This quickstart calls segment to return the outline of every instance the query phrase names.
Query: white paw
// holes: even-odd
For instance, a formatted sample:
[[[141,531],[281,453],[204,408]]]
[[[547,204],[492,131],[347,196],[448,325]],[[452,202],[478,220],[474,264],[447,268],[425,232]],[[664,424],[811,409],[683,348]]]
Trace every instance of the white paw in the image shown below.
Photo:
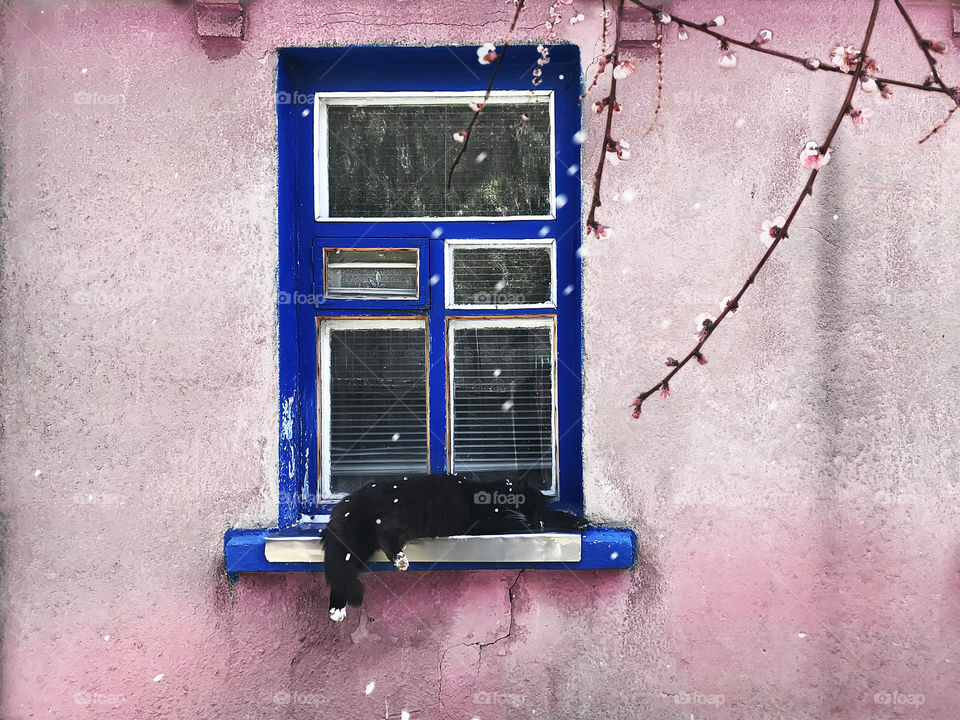
[[[335,622],[340,622],[344,620],[346,616],[346,607],[341,608],[330,608],[329,613],[330,619]]]
[[[397,569],[401,571],[404,571],[408,569],[410,564],[408,559],[403,551],[401,551],[394,557],[394,564]]]

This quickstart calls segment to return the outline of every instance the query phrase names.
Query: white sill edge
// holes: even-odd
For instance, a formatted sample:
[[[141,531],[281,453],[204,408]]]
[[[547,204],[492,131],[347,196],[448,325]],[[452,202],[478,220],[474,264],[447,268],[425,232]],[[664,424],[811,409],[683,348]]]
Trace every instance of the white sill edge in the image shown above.
[[[550,562],[577,563],[581,561],[581,535],[577,533],[546,533],[487,535],[465,535],[436,538],[424,538],[409,541],[403,549],[410,562],[445,563],[527,563]],[[267,561],[273,563],[323,563],[324,555],[320,540],[315,536],[306,535],[299,538],[284,537],[268,538],[264,544],[264,550]],[[369,562],[387,562],[387,557],[378,550]]]

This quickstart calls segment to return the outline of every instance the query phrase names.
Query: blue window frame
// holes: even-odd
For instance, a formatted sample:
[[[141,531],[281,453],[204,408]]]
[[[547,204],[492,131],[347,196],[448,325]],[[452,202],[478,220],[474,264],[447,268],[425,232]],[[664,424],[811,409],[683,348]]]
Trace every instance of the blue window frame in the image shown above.
[[[279,210],[280,527],[296,523],[302,514],[323,513],[368,468],[403,474],[421,469],[485,477],[502,472],[504,453],[554,497],[551,508],[582,512],[582,390],[581,267],[578,251],[581,239],[581,70],[577,46],[554,45],[535,95],[530,92],[531,72],[540,56],[532,46],[513,46],[505,53],[489,103],[480,117],[450,193],[441,187],[456,147],[452,134],[469,123],[468,101],[482,98],[493,70],[477,62],[476,47],[361,47],[280,49],[278,75]],[[384,406],[366,390],[373,375],[349,371],[352,362],[365,359],[390,376],[382,382]],[[377,151],[386,145],[408,158],[406,166],[384,181],[382,171],[393,155]],[[523,182],[504,183],[485,168],[510,163]],[[487,157],[484,133],[511,122],[511,137],[485,137],[492,147],[511,148]],[[386,434],[396,451],[379,455],[367,432]],[[350,346],[349,334],[365,330],[365,345]],[[430,178],[410,194],[405,177]],[[335,427],[339,417],[349,417],[364,428]],[[490,286],[484,268],[498,267],[499,281]],[[350,409],[369,406],[369,415],[349,416]],[[384,416],[404,429],[394,434]],[[336,384],[349,375],[350,387]]]

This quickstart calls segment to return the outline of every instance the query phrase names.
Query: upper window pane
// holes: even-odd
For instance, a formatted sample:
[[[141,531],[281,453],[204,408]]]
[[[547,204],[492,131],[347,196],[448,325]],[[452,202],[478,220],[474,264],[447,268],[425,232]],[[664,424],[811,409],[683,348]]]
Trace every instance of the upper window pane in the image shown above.
[[[469,145],[455,173],[451,190],[446,190],[448,172],[462,146],[453,136],[468,127],[473,115],[468,103],[477,99],[474,94],[413,97],[318,97],[318,190],[317,204],[318,218],[363,218],[552,217],[552,169],[551,94],[534,95],[524,92],[518,95],[493,95],[472,130]]]

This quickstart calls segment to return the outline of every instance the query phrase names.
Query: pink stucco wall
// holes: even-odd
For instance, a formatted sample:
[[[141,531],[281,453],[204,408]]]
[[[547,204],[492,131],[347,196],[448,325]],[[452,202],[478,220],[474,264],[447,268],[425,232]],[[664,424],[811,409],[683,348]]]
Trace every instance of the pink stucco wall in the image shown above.
[[[957,346],[960,124],[921,147],[914,142],[948,110],[945,100],[904,90],[879,109],[868,134],[843,127],[829,172],[737,316],[710,341],[708,365],[683,371],[669,401],[648,402],[640,422],[629,419],[628,401],[660,376],[664,356],[689,349],[695,314],[717,308],[763,251],[754,229],[792,202],[804,180],[794,155],[807,139],[821,140],[843,93],[843,80],[742,53],[735,72],[721,72],[711,41],[666,42],[664,106],[656,130],[640,143],[653,107],[653,60],[622,86],[621,133],[634,142],[634,160],[607,175],[628,193],[606,202],[602,217],[617,229],[612,241],[585,243],[585,449],[587,514],[637,528],[641,559],[635,572],[457,572],[369,577],[366,611],[337,626],[327,621],[323,578],[309,575],[246,575],[232,589],[222,572],[222,532],[227,527],[276,523],[277,402],[275,270],[277,244],[274,79],[277,46],[349,43],[477,43],[502,37],[511,8],[500,2],[357,2],[262,0],[250,4],[247,37],[236,54],[200,45],[189,3],[11,1],[2,8],[2,218],[0,477],[2,484],[2,718],[279,720],[285,718],[522,718],[765,719],[955,718],[960,712],[960,576]],[[729,31],[744,38],[769,25],[782,49],[825,56],[834,40],[859,41],[869,3],[685,2],[674,11],[695,19],[726,13]],[[874,52],[889,75],[920,80],[927,72],[890,3],[884,2]],[[947,5],[913,3],[917,21],[934,38],[951,34]],[[588,21],[563,31],[590,60],[596,53],[596,2],[584,1]],[[521,37],[536,39],[547,5],[534,1],[521,22]],[[586,152],[593,163],[599,120],[591,115]],[[946,77],[960,84],[957,55],[942,61]]]

